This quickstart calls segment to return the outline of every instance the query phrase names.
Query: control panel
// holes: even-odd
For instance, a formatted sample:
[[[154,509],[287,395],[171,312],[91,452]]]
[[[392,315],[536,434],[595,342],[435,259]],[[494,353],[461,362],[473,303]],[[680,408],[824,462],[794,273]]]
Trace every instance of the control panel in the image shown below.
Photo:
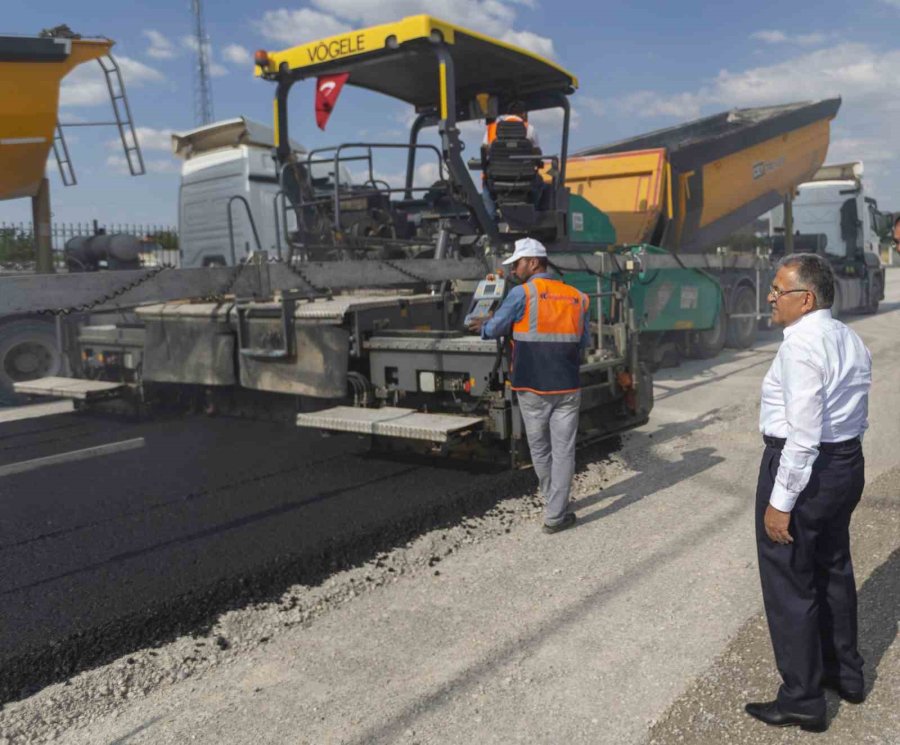
[[[506,287],[506,280],[500,276],[491,274],[479,282],[473,296],[472,302],[464,320],[466,326],[474,320],[486,320],[490,314],[499,306],[503,299]]]

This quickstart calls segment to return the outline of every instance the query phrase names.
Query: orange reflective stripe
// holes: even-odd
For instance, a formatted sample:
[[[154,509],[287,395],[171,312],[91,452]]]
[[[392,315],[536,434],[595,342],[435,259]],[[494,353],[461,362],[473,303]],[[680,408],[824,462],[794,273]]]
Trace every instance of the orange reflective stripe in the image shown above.
[[[516,391],[524,391],[531,392],[538,395],[552,395],[569,393],[573,393],[582,389],[580,387],[576,388],[556,390],[547,391],[523,386],[519,387],[511,386],[511,390]]]

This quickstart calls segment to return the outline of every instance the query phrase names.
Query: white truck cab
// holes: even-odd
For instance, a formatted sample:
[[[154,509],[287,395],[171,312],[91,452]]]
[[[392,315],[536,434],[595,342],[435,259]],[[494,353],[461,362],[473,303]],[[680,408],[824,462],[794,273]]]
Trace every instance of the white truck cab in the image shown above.
[[[834,270],[838,284],[835,300],[836,312],[858,310],[874,313],[884,294],[884,273],[881,265],[879,232],[883,229],[885,215],[878,210],[876,199],[867,196],[861,162],[822,166],[811,181],[799,184],[792,204],[794,250],[818,253],[828,259]],[[777,207],[770,214],[770,224],[777,254],[779,245],[783,246],[785,228],[783,207]]]
[[[179,198],[179,232],[182,267],[236,264],[257,248],[248,213],[252,216],[259,239],[259,248],[276,257],[286,251],[285,223],[280,206],[276,206],[280,188],[273,151],[274,135],[272,128],[241,116],[203,126],[183,133],[172,133],[173,152],[183,160]],[[287,210],[287,229],[294,230],[293,214]],[[299,156],[304,149],[292,141],[292,146]],[[231,236],[229,230],[229,211],[232,225]]]

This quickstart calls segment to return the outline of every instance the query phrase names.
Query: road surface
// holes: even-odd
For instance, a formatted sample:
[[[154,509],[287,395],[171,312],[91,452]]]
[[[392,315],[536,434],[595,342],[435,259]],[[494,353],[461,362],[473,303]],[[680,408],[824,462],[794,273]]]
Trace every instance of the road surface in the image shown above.
[[[137,649],[7,706],[0,713],[0,736],[12,742],[119,743],[555,743],[794,742],[801,733],[770,730],[742,715],[743,702],[773,697],[777,681],[762,617],[753,539],[753,497],[761,444],[757,429],[759,387],[780,338],[772,332],[755,348],[659,373],[652,423],[625,437],[621,449],[581,451],[575,491],[578,526],[562,534],[544,536],[530,474],[487,475],[366,458],[346,439],[315,440],[268,425],[227,426],[198,419],[199,435],[182,422],[104,431],[108,439],[145,439],[143,447],[99,457],[118,466],[114,475],[101,476],[90,460],[5,477],[4,510],[27,490],[31,503],[4,522],[2,540],[6,585],[28,624],[37,622],[33,609],[77,608],[82,593],[96,598],[83,620],[86,629],[103,618],[102,589],[125,603],[131,581],[175,594],[237,566],[265,565],[308,541],[314,555],[327,525],[347,539],[348,565],[317,570],[315,581],[275,586],[267,601],[236,607],[188,634],[177,623],[154,648]],[[861,593],[861,643],[871,687],[868,702],[856,708],[830,700],[831,728],[818,742],[900,743],[900,654],[896,640],[900,571],[900,476],[896,445],[900,440],[900,271],[889,271],[886,301],[880,314],[847,319],[873,351],[875,377],[866,450],[868,487],[854,520],[854,554]],[[271,473],[264,488],[239,482],[248,457],[266,452]],[[44,619],[41,631],[17,629],[19,647],[72,627],[73,619]],[[388,536],[359,550],[352,547],[381,518]],[[41,541],[66,537],[75,543],[49,554],[38,550]],[[438,510],[447,498],[458,502],[455,514]],[[104,439],[87,431],[78,448]],[[130,600],[140,612],[143,593],[134,592]],[[117,489],[126,481],[136,486],[121,497]],[[390,532],[397,520],[408,521],[403,531]],[[424,499],[433,517],[420,519]],[[105,545],[111,531],[121,542]]]

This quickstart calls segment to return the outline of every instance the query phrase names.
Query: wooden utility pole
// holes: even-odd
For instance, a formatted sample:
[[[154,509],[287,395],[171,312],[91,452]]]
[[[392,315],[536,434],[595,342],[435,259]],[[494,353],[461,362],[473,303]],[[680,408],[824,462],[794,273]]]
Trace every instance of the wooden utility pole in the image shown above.
[[[32,198],[32,217],[36,262],[36,272],[41,273],[51,273],[55,272],[52,249],[51,230],[50,192],[48,179],[44,177],[41,182],[38,191]]]

